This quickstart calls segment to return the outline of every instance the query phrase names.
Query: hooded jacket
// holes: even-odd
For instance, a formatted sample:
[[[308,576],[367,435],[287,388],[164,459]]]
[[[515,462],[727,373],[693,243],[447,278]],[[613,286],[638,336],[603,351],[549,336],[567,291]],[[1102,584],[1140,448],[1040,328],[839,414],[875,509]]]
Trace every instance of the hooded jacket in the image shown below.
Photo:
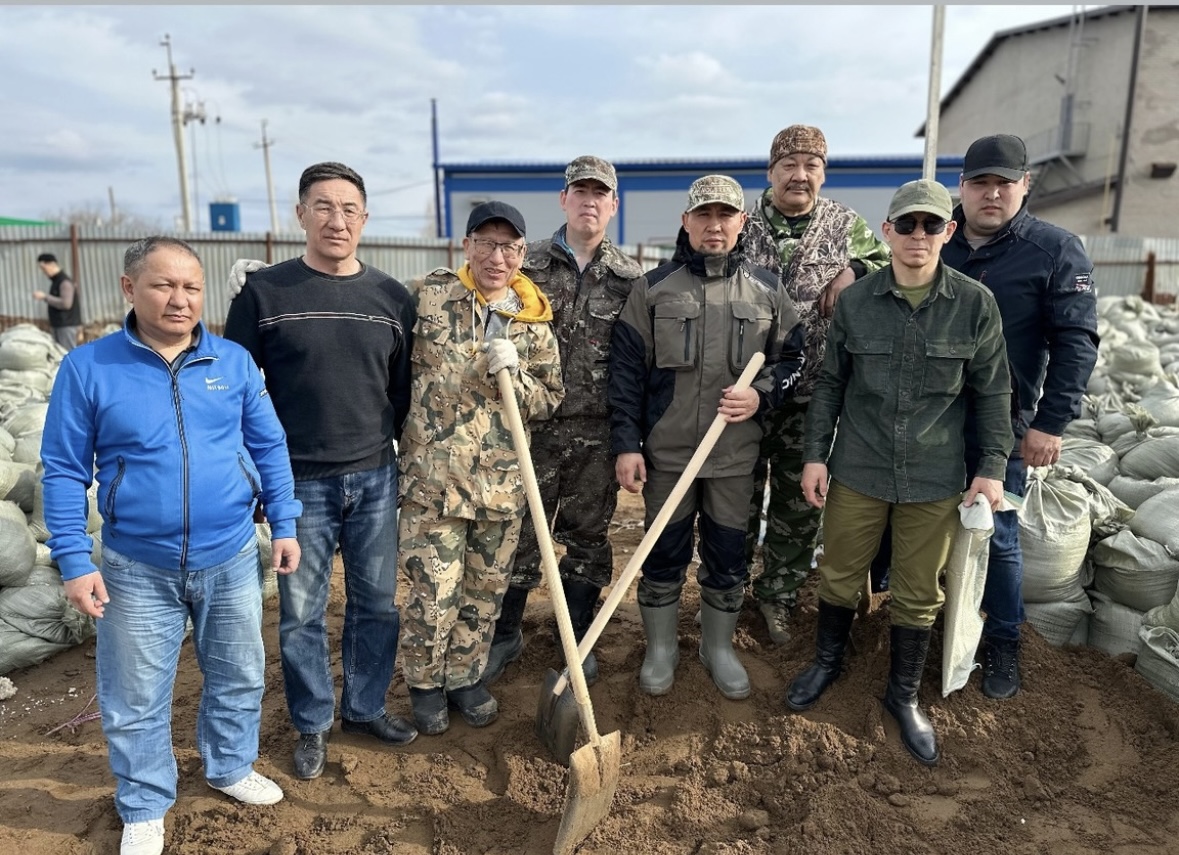
[[[486,303],[475,289],[467,265],[457,271],[439,268],[408,286],[418,306],[412,353],[411,402],[400,445],[402,499],[435,509],[440,515],[465,519],[500,520],[523,514],[526,494],[496,377],[487,374],[488,359],[481,347],[487,339]],[[508,284],[523,305],[516,314],[497,313],[491,337],[504,336],[514,343],[519,355],[519,369],[512,379],[522,419],[526,422],[550,418],[564,397],[557,343],[551,327],[552,313],[548,300],[530,279],[519,274]]]

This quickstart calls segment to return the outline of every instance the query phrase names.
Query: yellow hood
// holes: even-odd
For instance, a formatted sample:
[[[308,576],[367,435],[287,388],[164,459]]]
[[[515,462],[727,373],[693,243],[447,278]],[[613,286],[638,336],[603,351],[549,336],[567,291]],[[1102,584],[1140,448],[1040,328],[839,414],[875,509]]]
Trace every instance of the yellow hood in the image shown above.
[[[513,279],[509,281],[508,286],[521,300],[523,307],[517,315],[513,316],[515,320],[528,323],[547,322],[552,320],[553,316],[549,300],[530,278],[518,272]],[[477,290],[468,262],[456,271],[458,277],[468,290],[474,292],[481,305],[487,305],[487,301]]]

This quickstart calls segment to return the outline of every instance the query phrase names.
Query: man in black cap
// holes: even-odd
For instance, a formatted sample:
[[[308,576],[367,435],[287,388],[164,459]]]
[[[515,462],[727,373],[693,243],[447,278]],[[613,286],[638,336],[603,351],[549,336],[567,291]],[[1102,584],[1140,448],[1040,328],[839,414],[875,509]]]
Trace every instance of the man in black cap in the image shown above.
[[[1028,466],[1051,466],[1059,459],[1062,435],[1070,422],[1080,414],[1081,401],[1098,355],[1096,296],[1092,280],[1093,264],[1076,235],[1032,216],[1027,209],[1030,174],[1024,141],[1015,135],[1001,134],[977,138],[966,151],[959,187],[961,202],[953,214],[959,228],[941,252],[944,263],[981,282],[993,292],[1000,308],[1013,385],[1012,419],[1016,443],[1004,479],[1005,491],[1023,496]],[[1016,511],[996,512],[982,609],[987,615],[982,638],[983,667],[982,691],[988,698],[1010,699],[1020,690],[1019,649],[1020,626],[1025,619],[1021,588],[1023,568]],[[967,419],[967,467],[975,473],[979,455],[975,420]],[[877,570],[887,559],[883,554],[876,561]]]
[[[81,304],[76,283],[63,271],[54,254],[44,253],[37,257],[38,265],[51,282],[48,292],[37,290],[33,292],[34,299],[44,301],[48,308],[48,314],[51,331],[55,341],[67,351],[74,349],[77,345],[82,326]]]
[[[606,366],[613,327],[632,289],[646,286],[641,267],[606,237],[608,224],[619,208],[615,167],[601,158],[585,154],[569,162],[559,200],[567,220],[552,236],[530,244],[522,269],[553,302],[553,328],[559,343],[565,398],[555,417],[533,433],[532,453],[547,517],[554,520],[553,538],[567,547],[560,561],[560,574],[576,638],[580,640],[590,626],[602,588],[611,582],[614,558],[606,532],[617,505],[618,487],[610,454],[606,396]],[[523,650],[522,620],[528,595],[540,582],[540,552],[530,519],[526,516],[512,570],[511,580],[495,630],[485,680],[492,683]],[[592,651],[583,662],[587,683],[594,683],[599,671]]]
[[[456,272],[442,267],[409,284],[417,305],[410,407],[401,440],[400,561],[410,586],[402,626],[403,669],[418,730],[439,735],[449,727],[448,708],[457,710],[470,727],[484,727],[496,719],[499,707],[482,678],[526,507],[526,492],[496,376],[503,368],[510,370],[521,416],[526,423],[551,417],[563,398],[561,367],[548,298],[520,269],[525,253],[525,222],[517,208],[494,200],[475,207],[469,217],[463,246],[467,261]]]

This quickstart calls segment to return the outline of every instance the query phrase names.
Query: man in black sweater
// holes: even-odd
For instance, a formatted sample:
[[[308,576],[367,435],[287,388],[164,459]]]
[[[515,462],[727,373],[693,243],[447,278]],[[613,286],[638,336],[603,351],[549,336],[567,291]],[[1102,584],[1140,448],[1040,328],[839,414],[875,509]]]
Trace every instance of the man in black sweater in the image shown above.
[[[296,214],[307,238],[304,256],[251,272],[229,310],[224,336],[247,347],[264,373],[268,390],[288,438],[297,497],[305,509],[296,529],[303,560],[299,573],[280,577],[280,647],[288,709],[300,736],[294,754],[295,775],[306,780],[322,774],[335,708],[325,615],[334,553],[340,547],[346,582],[341,711],[342,731],[370,735],[390,744],[405,745],[418,735],[409,720],[385,713],[385,698],[394,672],[400,616],[394,602],[397,578],[397,460],[394,446],[409,408],[411,343],[417,310],[403,284],[358,260],[356,250],[367,215],[363,178],[345,165],[328,162],[309,166],[301,176]]]
[[[77,285],[64,271],[53,254],[44,253],[39,255],[37,261],[40,268],[50,280],[50,286],[48,292],[37,290],[33,292],[34,299],[43,301],[47,304],[49,321],[54,340],[68,352],[77,346],[79,335],[83,327],[81,308]]]

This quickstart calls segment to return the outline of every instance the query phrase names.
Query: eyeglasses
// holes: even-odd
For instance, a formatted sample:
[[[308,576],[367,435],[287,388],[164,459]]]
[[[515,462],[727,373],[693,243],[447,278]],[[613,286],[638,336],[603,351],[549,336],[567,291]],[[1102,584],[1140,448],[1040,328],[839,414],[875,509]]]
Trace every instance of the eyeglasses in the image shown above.
[[[906,215],[898,218],[892,222],[893,228],[899,235],[906,236],[914,233],[920,221],[925,235],[937,235],[945,231],[948,222],[940,217],[932,216],[926,216],[924,220],[918,221],[914,216]]]
[[[482,256],[491,256],[497,248],[502,251],[505,260],[513,261],[519,259],[524,254],[525,246],[514,242],[499,242],[486,238],[470,237],[471,242],[477,253]]]
[[[352,205],[345,205],[341,209],[327,204],[316,204],[311,206],[303,206],[308,211],[318,220],[327,221],[331,219],[337,214],[341,214],[346,223],[353,224],[362,219],[366,213],[362,208]]]

